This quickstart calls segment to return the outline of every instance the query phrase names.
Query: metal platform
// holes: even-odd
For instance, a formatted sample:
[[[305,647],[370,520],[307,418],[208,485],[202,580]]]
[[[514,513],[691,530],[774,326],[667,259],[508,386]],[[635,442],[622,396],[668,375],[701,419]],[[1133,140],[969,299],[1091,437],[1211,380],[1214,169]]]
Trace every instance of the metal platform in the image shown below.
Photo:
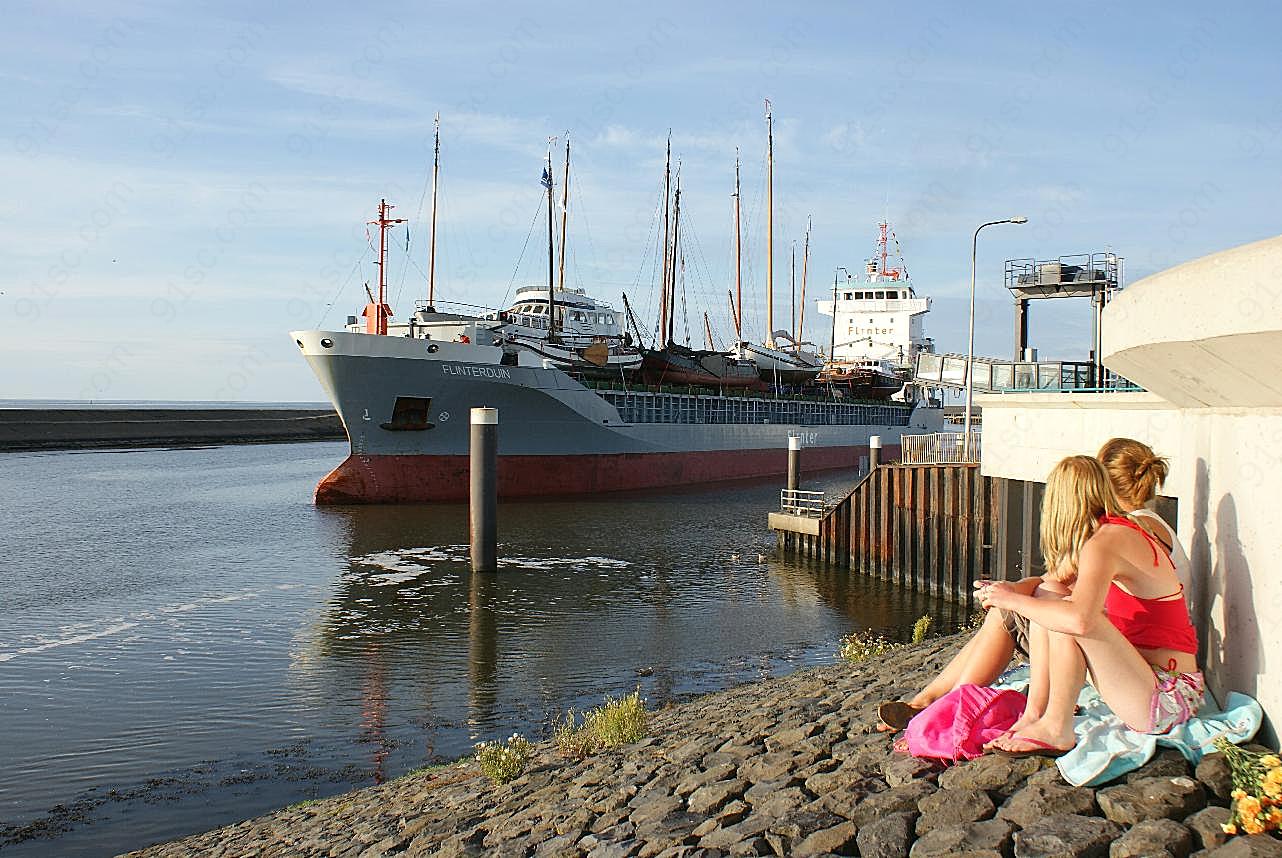
[[[1108,297],[1120,287],[1122,259],[1111,252],[1069,255],[1047,260],[1021,259],[1006,260],[1005,269],[1005,285],[1017,300],[1053,298],[1093,297],[1102,294]]]

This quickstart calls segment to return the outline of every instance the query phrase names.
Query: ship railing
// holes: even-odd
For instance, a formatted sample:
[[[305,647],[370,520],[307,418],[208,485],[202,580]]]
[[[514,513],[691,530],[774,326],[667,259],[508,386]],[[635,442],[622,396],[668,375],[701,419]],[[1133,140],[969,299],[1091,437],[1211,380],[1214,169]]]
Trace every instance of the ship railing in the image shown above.
[[[821,491],[817,491],[793,489],[782,489],[780,496],[780,513],[808,518],[821,518],[831,509],[835,502]]]
[[[944,432],[901,436],[901,463],[907,465],[936,464],[971,464],[980,462],[981,444],[981,432],[973,429],[970,433],[970,443],[966,444],[966,432]]]

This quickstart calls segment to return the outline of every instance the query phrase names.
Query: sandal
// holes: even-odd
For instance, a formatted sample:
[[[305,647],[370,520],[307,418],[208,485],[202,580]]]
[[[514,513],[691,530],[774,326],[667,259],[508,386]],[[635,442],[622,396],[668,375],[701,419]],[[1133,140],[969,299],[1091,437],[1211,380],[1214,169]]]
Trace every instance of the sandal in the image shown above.
[[[993,752],[1000,756],[1010,758],[1033,757],[1058,758],[1068,753],[1073,748],[1061,748],[1037,739],[1017,734],[1011,734],[1011,740],[1029,744],[1034,747],[1020,750],[1012,750],[1000,747],[994,748]]]
[[[904,730],[912,719],[926,707],[916,707],[904,701],[889,701],[881,704],[878,710],[878,715],[882,723],[896,730]]]

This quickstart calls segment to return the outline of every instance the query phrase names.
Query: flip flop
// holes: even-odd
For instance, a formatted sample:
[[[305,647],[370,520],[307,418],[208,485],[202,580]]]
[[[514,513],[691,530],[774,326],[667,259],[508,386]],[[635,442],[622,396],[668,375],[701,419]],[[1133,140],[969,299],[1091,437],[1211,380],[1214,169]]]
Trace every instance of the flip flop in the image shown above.
[[[1034,747],[1021,750],[1011,750],[1003,748],[994,748],[993,752],[1000,756],[1010,758],[1033,757],[1058,758],[1069,752],[1073,748],[1064,749],[1033,738],[1017,734],[1011,734],[1011,740],[1033,745]]]
[[[926,707],[916,707],[904,701],[889,701],[881,704],[878,710],[878,716],[884,724],[896,730],[905,729],[911,719]]]

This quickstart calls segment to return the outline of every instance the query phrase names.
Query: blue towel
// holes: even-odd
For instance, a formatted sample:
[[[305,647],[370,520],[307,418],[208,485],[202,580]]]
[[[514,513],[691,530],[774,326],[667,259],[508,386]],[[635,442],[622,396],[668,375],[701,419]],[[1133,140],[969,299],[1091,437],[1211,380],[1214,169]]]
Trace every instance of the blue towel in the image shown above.
[[[1177,748],[1191,764],[1196,765],[1206,754],[1214,751],[1213,741],[1223,735],[1236,744],[1250,741],[1262,723],[1262,709],[1254,699],[1242,693],[1230,692],[1222,709],[1210,695],[1205,695],[1197,716],[1167,733],[1159,735],[1139,733],[1128,728],[1104,703],[1094,688],[1088,683],[1078,697],[1079,714],[1073,721],[1078,744],[1071,751],[1058,759],[1058,766],[1065,780],[1076,786],[1095,786],[1110,781],[1138,768],[1150,760],[1159,746]],[[1028,683],[1028,665],[1022,665],[1005,672],[994,685],[999,687],[1026,690]]]

